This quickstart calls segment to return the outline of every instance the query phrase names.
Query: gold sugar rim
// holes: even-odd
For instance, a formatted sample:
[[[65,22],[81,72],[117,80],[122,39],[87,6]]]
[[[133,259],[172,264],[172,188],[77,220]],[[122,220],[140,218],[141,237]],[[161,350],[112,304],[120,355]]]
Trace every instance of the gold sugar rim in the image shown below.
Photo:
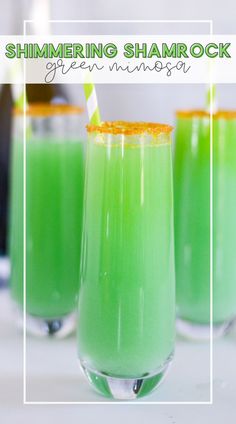
[[[96,132],[101,134],[126,135],[137,135],[146,133],[152,135],[159,135],[162,133],[170,133],[174,128],[166,124],[155,123],[151,122],[140,122],[118,121],[107,121],[102,123],[99,125],[94,125],[90,124],[86,126],[88,133]]]
[[[85,111],[84,110],[83,108],[75,105],[67,104],[62,104],[42,103],[32,103],[26,107],[26,115],[29,116],[40,116],[44,117],[62,115],[77,114],[81,114]],[[13,108],[13,113],[16,115],[22,115],[24,112],[24,110],[18,107]]]
[[[232,119],[236,119],[236,110],[219,110],[214,116],[214,117],[219,118]]]
[[[177,118],[192,118],[196,117],[197,118],[210,117],[210,112],[203,110],[194,109],[192,110],[182,110],[176,111],[176,114]],[[213,118],[216,119],[224,118],[225,119],[235,119],[236,117],[236,110],[220,110],[214,113],[213,114]]]

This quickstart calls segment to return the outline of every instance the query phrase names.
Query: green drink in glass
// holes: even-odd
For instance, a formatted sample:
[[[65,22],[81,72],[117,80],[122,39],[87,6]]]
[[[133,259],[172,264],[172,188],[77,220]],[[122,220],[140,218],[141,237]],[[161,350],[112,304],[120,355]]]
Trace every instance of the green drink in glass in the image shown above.
[[[67,105],[31,105],[27,113],[26,146],[26,296],[27,330],[39,335],[52,334],[59,336],[64,336],[73,330],[75,325],[74,313],[78,292],[82,217],[84,170],[84,144],[80,136],[80,109]],[[23,117],[18,115],[12,153],[12,184],[10,230],[11,284],[12,296],[18,306],[22,309],[23,303],[23,143],[19,136]]]
[[[220,324],[224,333],[230,327],[233,320],[236,316],[236,263],[234,255],[236,248],[236,227],[235,223],[236,209],[236,111],[219,111],[214,118],[213,123],[213,209],[213,307],[213,318],[215,325]]]
[[[78,330],[78,345],[81,364],[91,383],[104,395],[118,399],[132,399],[147,394],[157,386],[165,374],[173,356],[175,333],[175,289],[174,266],[172,178],[170,133],[172,128],[166,125],[142,123],[112,122],[88,128],[89,136],[86,175],[81,270],[81,285],[79,303]]]
[[[180,333],[193,338],[208,338],[210,334],[210,199],[210,117],[208,113],[203,111],[177,112],[176,140],[174,160],[175,234],[176,280],[177,317],[178,316],[177,326]],[[231,215],[231,220],[227,224],[232,226],[232,216],[236,211],[235,207],[229,211],[227,218],[225,210],[225,197],[232,196],[236,172],[233,179],[233,171],[229,177],[228,169],[235,159],[235,150],[233,144],[234,137],[233,132],[226,131],[227,123],[223,133],[219,131],[220,121],[218,112],[213,119],[213,234],[213,328],[215,336],[221,335],[229,325],[236,310],[235,290],[232,283],[236,271],[232,255],[229,251],[234,241],[230,236],[231,243],[227,244],[226,240],[227,228],[226,221]],[[230,163],[222,160],[221,153],[232,156]],[[221,276],[216,269],[221,266]],[[222,244],[222,235],[225,245]],[[226,262],[226,255],[229,259]],[[223,127],[221,123],[221,131]]]

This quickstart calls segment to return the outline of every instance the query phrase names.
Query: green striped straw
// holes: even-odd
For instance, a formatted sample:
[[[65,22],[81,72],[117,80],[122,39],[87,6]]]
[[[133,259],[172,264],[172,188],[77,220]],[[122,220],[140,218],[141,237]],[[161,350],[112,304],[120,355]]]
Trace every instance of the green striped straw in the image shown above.
[[[15,107],[16,107],[22,110],[24,109],[24,89],[22,89],[22,90],[18,96],[14,96],[13,94],[14,102]],[[25,92],[26,104],[26,106],[28,106],[27,97]],[[13,88],[13,92],[14,94],[14,90]]]
[[[20,84],[12,84],[11,88],[12,90],[12,94],[14,106],[19,108],[23,110],[24,106],[24,85]],[[11,76],[16,79],[20,76],[24,77],[23,76],[23,68],[22,70],[23,65],[19,59],[11,68],[10,71]],[[27,104],[27,97],[26,99],[26,106]]]
[[[211,111],[211,109],[214,114],[217,110],[216,92],[216,87],[214,83],[212,86],[212,95],[211,94],[211,86],[209,87],[208,88],[206,94],[206,109],[209,113]],[[212,102],[212,110],[211,107],[211,100]]]
[[[12,90],[13,100],[14,106],[22,111],[24,110],[24,96],[25,98],[26,106],[26,110],[28,108],[28,104],[26,92],[26,88],[23,87],[25,86],[20,86],[12,84]],[[26,126],[26,138],[30,138],[32,134],[32,129],[30,124],[29,122]],[[25,88],[25,92],[24,90]]]
[[[95,125],[99,125],[101,124],[100,113],[98,105],[95,87],[93,83],[88,81],[90,80],[87,77],[86,80],[83,86],[87,105],[87,109],[89,118],[90,124]]]
[[[216,85],[214,84],[209,84],[206,93],[206,109],[210,114],[211,110],[214,114],[217,110],[216,89]],[[208,64],[208,76],[210,77],[212,76],[212,72],[214,67],[214,63],[211,61],[209,61]]]
[[[15,107],[16,107],[23,111],[24,109],[24,88],[18,98],[17,97],[14,103]],[[31,138],[32,134],[32,126],[30,122],[27,122],[25,132],[26,130],[26,139],[27,139]],[[28,103],[27,99],[26,90],[25,91],[25,97],[26,109],[27,109],[29,104]]]

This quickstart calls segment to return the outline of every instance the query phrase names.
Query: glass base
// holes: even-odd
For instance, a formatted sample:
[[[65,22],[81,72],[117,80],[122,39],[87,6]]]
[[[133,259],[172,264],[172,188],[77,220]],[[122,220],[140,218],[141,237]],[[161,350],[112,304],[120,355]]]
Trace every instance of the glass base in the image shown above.
[[[177,332],[182,336],[189,339],[202,341],[206,341],[210,339],[210,325],[206,324],[200,324],[185,320],[181,318],[177,318],[176,325]],[[226,321],[221,324],[213,324],[213,338],[216,339],[221,337],[228,333],[234,323],[234,319]]]
[[[89,381],[93,387],[101,394],[107,397],[117,400],[133,400],[145,396],[149,394],[160,385],[166,375],[172,361],[173,355],[171,355],[162,367],[154,373],[145,375],[143,377],[133,378],[120,378],[97,371],[87,367],[84,363],[81,363],[82,368]]]
[[[45,337],[64,338],[71,334],[75,331],[76,325],[76,316],[75,312],[70,314],[56,318],[42,318],[26,314],[26,329],[27,333],[36,336],[41,337]],[[21,329],[23,328],[23,311],[19,307],[15,307],[16,322],[18,327]]]

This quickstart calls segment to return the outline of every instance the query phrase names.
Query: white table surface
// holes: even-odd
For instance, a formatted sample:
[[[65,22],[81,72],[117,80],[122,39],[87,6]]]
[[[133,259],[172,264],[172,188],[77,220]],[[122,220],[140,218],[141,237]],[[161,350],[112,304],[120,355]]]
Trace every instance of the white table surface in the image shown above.
[[[208,423],[236,422],[236,333],[234,329],[229,336],[214,342],[214,405],[170,405],[140,404],[139,400],[130,405],[117,403],[109,405],[103,403],[106,399],[95,392],[89,385],[80,369],[77,361],[75,336],[62,340],[27,337],[27,401],[36,402],[100,402],[98,405],[87,404],[73,405],[23,405],[22,401],[23,395],[22,389],[23,339],[22,334],[15,326],[9,294],[7,289],[1,289],[0,294],[0,394],[1,406],[0,413],[1,423],[42,423],[43,419],[57,420],[57,424],[65,421],[66,416],[72,424],[82,418],[84,422],[92,423],[106,419],[115,423],[122,420],[140,422],[148,418],[154,422],[158,421],[162,424]],[[192,342],[178,339],[176,343],[176,350],[174,362],[165,381],[153,394],[141,399],[142,402],[175,402],[180,401],[203,402],[209,400],[209,344]]]

